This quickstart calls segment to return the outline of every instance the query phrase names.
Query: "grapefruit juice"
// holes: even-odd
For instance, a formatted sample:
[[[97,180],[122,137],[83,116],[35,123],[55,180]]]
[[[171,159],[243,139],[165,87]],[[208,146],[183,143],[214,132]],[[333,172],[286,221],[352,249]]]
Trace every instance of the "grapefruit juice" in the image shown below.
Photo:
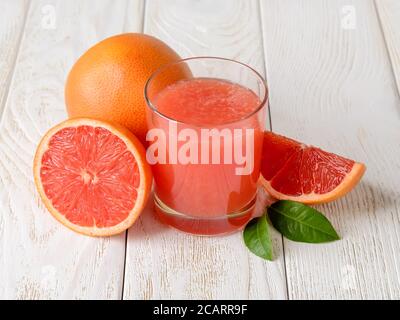
[[[240,84],[223,79],[202,77],[195,77],[188,79],[183,79],[166,86],[151,98],[151,106],[157,110],[148,110],[149,136],[148,160],[152,163],[155,182],[155,212],[159,219],[165,223],[183,231],[195,234],[209,235],[229,233],[240,228],[246,224],[253,214],[256,199],[257,183],[259,176],[265,114],[264,101],[252,90]]]

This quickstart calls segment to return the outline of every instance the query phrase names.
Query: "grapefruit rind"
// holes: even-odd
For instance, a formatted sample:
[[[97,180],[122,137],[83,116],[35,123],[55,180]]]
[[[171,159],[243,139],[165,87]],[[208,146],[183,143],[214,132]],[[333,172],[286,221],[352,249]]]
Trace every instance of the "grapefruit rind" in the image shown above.
[[[307,204],[317,204],[330,202],[335,200],[343,196],[353,189],[354,186],[359,182],[363,175],[366,169],[365,165],[361,163],[355,163],[350,172],[349,172],[341,183],[328,193],[322,194],[311,193],[307,194],[303,194],[299,196],[292,196],[278,192],[272,187],[270,182],[265,179],[260,174],[260,179],[259,181],[269,195],[279,200],[290,200],[299,202]]]
[[[33,168],[34,172],[34,180],[38,191],[41,198],[49,212],[60,222],[65,226],[70,229],[81,234],[96,237],[112,236],[123,232],[131,226],[139,216],[147,202],[151,190],[152,180],[152,176],[150,167],[146,161],[146,153],[144,148],[138,139],[127,129],[121,126],[114,124],[110,124],[102,121],[86,118],[76,118],[67,120],[50,129],[41,140],[38,147],[35,155]],[[120,138],[126,145],[128,150],[131,151],[138,164],[140,176],[140,183],[137,189],[137,198],[133,208],[128,215],[126,219],[111,227],[99,228],[95,226],[91,227],[86,227],[77,225],[69,221],[66,217],[56,210],[50,200],[46,195],[41,181],[40,174],[42,159],[43,155],[48,148],[48,144],[52,136],[60,130],[69,127],[76,127],[86,125],[105,128]]]

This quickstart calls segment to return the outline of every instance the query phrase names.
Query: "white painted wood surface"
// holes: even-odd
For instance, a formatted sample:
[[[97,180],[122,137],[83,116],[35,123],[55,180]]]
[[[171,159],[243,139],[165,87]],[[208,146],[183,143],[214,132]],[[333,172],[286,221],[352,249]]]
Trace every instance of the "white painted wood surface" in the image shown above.
[[[157,299],[164,298],[187,299],[282,299],[286,297],[286,288],[280,235],[275,234],[276,253],[277,257],[275,262],[265,262],[249,253],[245,247],[240,233],[224,237],[200,237],[183,234],[162,225],[152,217],[151,204],[139,223],[129,230],[126,266],[124,299],[148,298]],[[237,1],[223,1],[219,0],[190,2],[181,0],[167,1],[148,1],[144,31],[161,39],[171,46],[183,57],[211,55],[236,59],[250,64],[263,74],[264,66],[258,2],[245,0]]]
[[[390,56],[395,78],[396,78],[397,84],[398,89],[400,90],[400,1],[396,0],[375,0],[375,3],[379,17],[384,37],[386,41],[386,45]]]
[[[1,297],[9,299],[86,298],[101,298],[120,299],[122,291],[125,245],[125,235],[111,238],[95,239],[74,234],[55,221],[44,208],[34,187],[32,172],[33,155],[38,141],[45,131],[66,117],[63,93],[66,75],[75,60],[91,45],[108,36],[129,30],[137,30],[141,26],[142,12],[138,3],[125,1],[96,1],[96,5],[87,1],[31,1],[23,37],[21,41],[11,84],[0,129],[0,178],[1,182],[0,197],[1,214],[0,221],[0,287]]]
[[[28,2],[19,0],[17,1],[8,0],[0,2],[0,12],[6,13],[5,14],[0,21],[0,67],[0,116],[2,113],[12,76],[14,67],[16,62],[16,58],[25,20],[28,7]]]
[[[400,168],[397,160],[400,154],[400,99],[396,83],[400,78],[400,8],[398,0],[198,0],[161,0],[41,1],[6,0],[0,2],[0,113],[4,107],[0,130],[0,298],[13,299],[73,298],[148,299],[194,298],[295,299],[400,298],[399,265]],[[91,45],[110,35],[131,31],[145,31],[166,42],[183,56],[214,55],[237,59],[250,64],[263,74],[266,67],[271,96],[273,130],[367,163],[368,170],[363,182],[346,198],[320,208],[328,216],[342,236],[343,240],[327,245],[306,245],[284,240],[274,232],[276,262],[265,262],[247,252],[239,234],[217,238],[196,237],[182,234],[161,225],[151,216],[151,202],[139,222],[129,229],[126,248],[124,235],[103,239],[93,239],[78,235],[62,227],[47,213],[34,188],[31,165],[34,151],[41,136],[50,127],[65,118],[63,91],[65,78],[74,61]]]
[[[268,74],[271,93],[272,126],[274,130],[301,140],[366,163],[368,169],[362,182],[353,192],[341,200],[320,207],[321,211],[326,213],[343,238],[340,242],[323,245],[308,245],[295,243],[288,240],[284,241],[289,298],[294,299],[400,298],[399,268],[400,204],[400,175],[398,161],[400,149],[400,102],[373,1],[361,0],[344,1],[318,0],[274,0],[263,2],[262,10]],[[353,29],[345,20],[353,7],[357,18]]]

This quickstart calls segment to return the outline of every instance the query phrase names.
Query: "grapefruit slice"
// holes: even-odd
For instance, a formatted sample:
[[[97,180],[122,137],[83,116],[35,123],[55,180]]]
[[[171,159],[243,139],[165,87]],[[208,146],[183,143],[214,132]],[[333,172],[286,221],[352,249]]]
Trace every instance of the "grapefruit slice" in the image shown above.
[[[276,199],[285,200],[291,200],[311,204],[323,203],[335,200],[349,192],[360,180],[366,169],[365,165],[332,153],[327,152],[315,147],[306,145],[286,137],[269,132],[265,132],[264,137],[260,182],[268,193]]]
[[[149,196],[152,182],[152,176],[150,167],[146,161],[145,150],[137,138],[125,128],[92,119],[78,118],[65,121],[50,129],[42,139],[37,149],[34,161],[34,177],[36,186],[45,205],[50,212],[56,219],[67,227],[79,233],[91,236],[111,236],[122,232],[133,224],[143,209]]]

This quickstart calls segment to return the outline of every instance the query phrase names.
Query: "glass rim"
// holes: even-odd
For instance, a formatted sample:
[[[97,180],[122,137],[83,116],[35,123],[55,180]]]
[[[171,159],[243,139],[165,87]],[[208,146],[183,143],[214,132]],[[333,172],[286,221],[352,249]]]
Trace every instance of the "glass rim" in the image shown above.
[[[161,117],[167,120],[186,125],[196,127],[204,127],[197,125],[191,123],[175,119],[159,111],[155,105],[152,102],[148,95],[148,89],[149,85],[153,79],[163,71],[172,66],[189,61],[194,60],[208,59],[213,60],[225,61],[234,63],[243,66],[253,72],[263,85],[265,92],[264,97],[255,109],[241,118],[231,121],[224,122],[213,126],[214,127],[237,123],[245,120],[251,117],[256,114],[264,107],[268,100],[269,96],[269,92],[267,83],[265,78],[257,71],[252,67],[242,62],[235,60],[227,58],[211,56],[198,56],[194,57],[186,58],[169,63],[163,65],[154,71],[151,75],[146,82],[144,89],[144,95],[145,101],[147,105],[150,109]]]

